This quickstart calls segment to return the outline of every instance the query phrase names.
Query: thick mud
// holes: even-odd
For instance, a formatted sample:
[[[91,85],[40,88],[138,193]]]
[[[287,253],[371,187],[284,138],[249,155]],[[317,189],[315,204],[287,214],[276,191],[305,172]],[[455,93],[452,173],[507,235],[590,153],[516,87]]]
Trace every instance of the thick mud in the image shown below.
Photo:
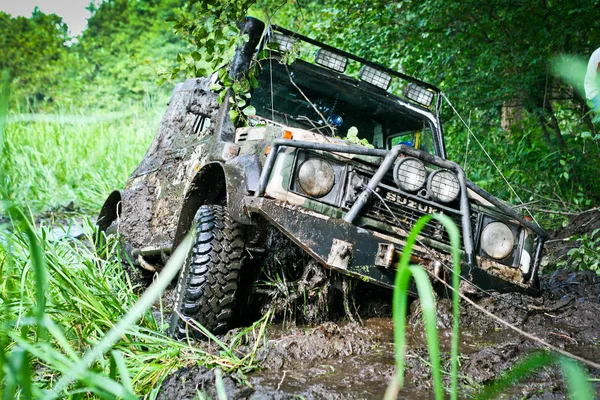
[[[389,315],[379,316],[364,315],[363,324],[346,322],[327,322],[314,326],[285,326],[280,323],[271,325],[266,332],[267,340],[260,345],[256,358],[260,369],[248,375],[244,381],[227,376],[225,385],[229,399],[281,399],[302,397],[308,399],[359,399],[382,398],[395,368],[393,348],[393,324]],[[558,347],[595,362],[600,362],[600,280],[594,273],[558,271],[542,277],[544,296],[536,298],[514,293],[476,299],[478,304],[522,329]],[[463,304],[461,314],[461,358],[460,373],[461,397],[475,392],[477,388],[490,382],[526,355],[540,349],[539,345],[498,323],[467,304]],[[431,377],[418,300],[411,305],[406,386],[400,393],[401,398],[431,398]],[[160,398],[194,399],[200,389],[210,395],[215,395],[215,373],[202,367],[193,367],[176,372],[163,383]],[[547,367],[529,377],[522,383],[512,388],[505,398],[528,398],[551,399],[566,398],[566,390],[560,371],[554,367]],[[438,303],[438,326],[440,330],[444,370],[449,371],[450,330],[452,321],[450,300],[440,299]],[[254,344],[250,338],[246,345],[237,350],[250,351]],[[600,377],[600,370],[588,370],[593,377]],[[597,394],[600,395],[600,386],[596,386]]]
[[[348,322],[349,318],[329,311],[330,321],[304,325],[291,323],[289,318],[269,326],[263,339],[259,344],[256,359],[259,369],[243,377],[225,375],[223,382],[229,399],[361,399],[382,398],[395,370],[393,335],[390,304],[392,295],[382,295],[360,288],[353,294],[358,301],[354,309],[358,322]],[[593,272],[560,270],[541,274],[542,297],[532,297],[516,293],[470,295],[477,304],[521,329],[553,345],[594,362],[600,363],[600,278]],[[541,350],[542,346],[495,321],[465,302],[461,302],[460,373],[460,397],[466,397],[492,381],[517,362],[533,352]],[[406,384],[398,398],[432,399],[430,368],[419,303],[416,299],[410,307],[406,364]],[[216,399],[215,372],[204,367],[191,367],[176,372],[163,381],[159,399],[193,399],[203,392]],[[558,367],[545,367],[510,389],[502,398],[560,399],[567,398],[567,389]],[[553,233],[547,253],[547,266],[566,254],[573,243],[564,239],[600,227],[600,214],[596,211],[579,218],[568,229]],[[438,299],[438,318],[444,371],[450,371],[449,357],[452,317],[450,299]],[[241,353],[250,352],[254,345],[254,339],[248,337],[244,345],[237,348]],[[592,378],[600,379],[600,370],[585,368]],[[600,398],[600,384],[595,384],[596,396]],[[239,330],[233,330],[225,339],[233,337]],[[342,292],[330,290],[339,297]],[[202,348],[209,344],[198,343]]]

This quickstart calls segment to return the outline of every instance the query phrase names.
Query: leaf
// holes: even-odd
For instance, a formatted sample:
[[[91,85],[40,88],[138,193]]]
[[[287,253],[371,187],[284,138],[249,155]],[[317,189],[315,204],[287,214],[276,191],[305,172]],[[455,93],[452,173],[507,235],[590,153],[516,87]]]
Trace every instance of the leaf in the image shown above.
[[[217,92],[221,90],[224,87],[220,84],[218,83],[214,83],[209,86],[210,90]]]
[[[249,116],[254,115],[256,114],[256,110],[254,106],[250,105],[243,110],[244,115]]]
[[[229,111],[229,117],[230,117],[232,121],[236,121],[237,117],[239,116],[239,112],[237,110],[233,109],[232,109],[230,110]]]

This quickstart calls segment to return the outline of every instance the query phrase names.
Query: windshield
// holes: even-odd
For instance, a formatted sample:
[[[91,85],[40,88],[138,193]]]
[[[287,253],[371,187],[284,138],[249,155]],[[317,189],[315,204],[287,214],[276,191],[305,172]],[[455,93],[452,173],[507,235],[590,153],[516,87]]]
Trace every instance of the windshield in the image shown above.
[[[290,65],[285,65],[274,59],[262,61],[262,70],[258,78],[259,84],[253,93],[251,103],[256,109],[257,116],[277,123],[343,138],[356,133],[360,139],[365,139],[377,148],[390,148],[400,142],[436,154],[430,122],[418,113],[411,112],[381,90],[354,79],[299,60]],[[251,124],[260,122],[255,117]]]

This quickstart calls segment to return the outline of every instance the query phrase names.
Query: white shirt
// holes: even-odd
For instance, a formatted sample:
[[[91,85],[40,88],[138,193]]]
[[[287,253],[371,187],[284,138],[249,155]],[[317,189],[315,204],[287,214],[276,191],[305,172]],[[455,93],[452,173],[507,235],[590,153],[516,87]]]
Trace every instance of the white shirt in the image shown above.
[[[587,70],[584,81],[584,86],[587,99],[592,99],[598,95],[600,90],[598,80],[599,79],[598,75],[600,72],[600,47],[592,53],[588,63]]]

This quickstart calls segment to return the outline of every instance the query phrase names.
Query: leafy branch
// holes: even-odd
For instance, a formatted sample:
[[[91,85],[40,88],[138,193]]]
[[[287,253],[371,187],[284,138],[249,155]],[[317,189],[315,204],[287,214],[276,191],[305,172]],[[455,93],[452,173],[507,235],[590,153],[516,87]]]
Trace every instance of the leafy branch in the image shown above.
[[[178,65],[171,72],[169,78],[174,79],[183,70],[186,76],[195,77],[206,76],[232,61],[237,46],[248,40],[247,35],[240,35],[240,30],[237,24],[244,20],[248,10],[257,0],[240,0],[236,1],[220,0],[190,0],[191,10],[182,12],[170,18],[170,21],[174,22],[174,30],[192,45],[193,50],[188,53],[179,53],[177,57]]]

